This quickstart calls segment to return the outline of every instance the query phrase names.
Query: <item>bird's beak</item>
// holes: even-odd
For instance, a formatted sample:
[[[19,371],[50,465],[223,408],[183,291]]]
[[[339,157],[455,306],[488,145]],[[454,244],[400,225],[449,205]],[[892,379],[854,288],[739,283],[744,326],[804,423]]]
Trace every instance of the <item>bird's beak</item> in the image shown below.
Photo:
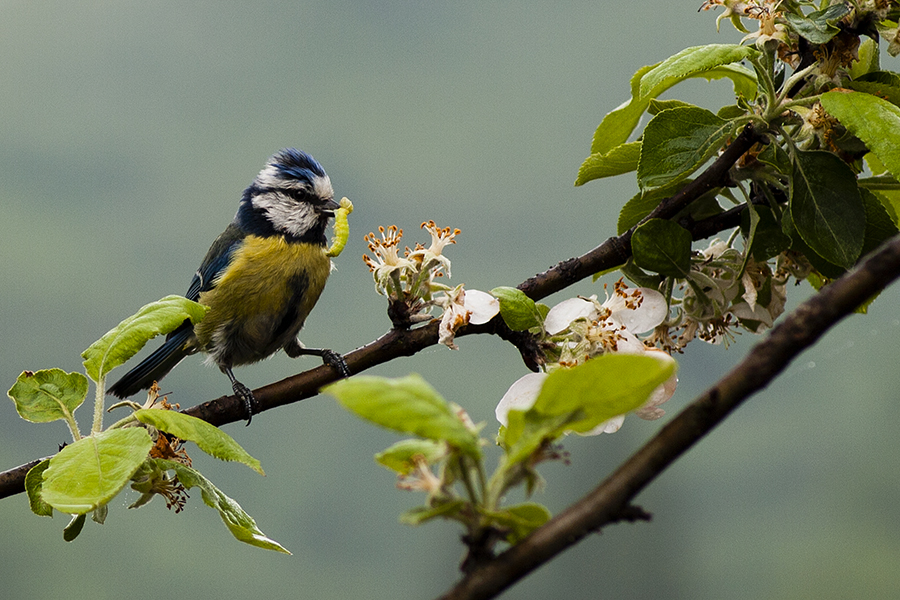
[[[334,211],[339,208],[340,204],[331,199],[318,206],[317,205],[316,209],[319,213],[324,214],[330,217],[334,216]]]

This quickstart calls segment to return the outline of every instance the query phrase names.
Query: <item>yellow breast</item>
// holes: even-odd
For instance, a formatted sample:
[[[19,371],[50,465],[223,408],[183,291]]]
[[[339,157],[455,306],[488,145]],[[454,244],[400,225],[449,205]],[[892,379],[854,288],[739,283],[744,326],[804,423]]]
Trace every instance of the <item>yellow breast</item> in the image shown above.
[[[227,343],[253,347],[266,356],[279,348],[287,338],[295,336],[321,294],[331,269],[331,262],[322,246],[304,243],[292,243],[279,236],[267,237],[247,236],[233,255],[228,267],[216,280],[214,288],[200,295],[199,302],[211,307],[206,316],[194,329],[202,349],[210,344],[220,346],[229,338]]]

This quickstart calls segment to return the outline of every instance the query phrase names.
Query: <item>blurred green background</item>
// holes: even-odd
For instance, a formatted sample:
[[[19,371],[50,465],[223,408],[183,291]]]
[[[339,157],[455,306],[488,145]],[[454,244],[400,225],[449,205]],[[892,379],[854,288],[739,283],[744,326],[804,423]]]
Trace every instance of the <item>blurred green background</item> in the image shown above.
[[[713,13],[697,13],[698,2],[430,2],[331,0],[327,2],[3,2],[0,23],[0,277],[2,281],[0,372],[6,390],[22,370],[56,367],[80,371],[80,351],[146,302],[184,291],[207,247],[233,216],[240,193],[274,151],[293,144],[316,155],[331,175],[337,194],[353,199],[352,239],[303,334],[305,344],[348,352],[387,331],[389,321],[362,260],[364,234],[382,225],[400,225],[408,245],[427,239],[417,227],[425,219],[463,230],[450,255],[455,281],[480,289],[514,284],[613,235],[617,209],[636,189],[630,176],[572,187],[601,116],[627,98],[630,74],[687,46],[740,40],[727,24],[716,35]],[[900,588],[900,525],[896,516],[898,465],[897,289],[878,300],[868,316],[848,319],[639,496],[638,503],[655,515],[652,523],[613,526],[585,541],[506,592],[507,598],[891,598]],[[1,501],[0,581],[6,598],[255,597],[414,599],[434,597],[455,582],[462,550],[455,527],[434,523],[415,529],[397,523],[397,514],[421,499],[395,489],[392,474],[373,463],[371,456],[399,438],[356,420],[327,397],[317,397],[225,428],[262,462],[268,477],[192,453],[198,466],[255,517],[262,530],[295,552],[290,558],[237,543],[194,492],[184,514],[169,513],[159,499],[140,511],[125,511],[135,495],[115,500],[105,526],[89,523],[74,544],[61,541],[66,517],[34,518],[23,495]],[[727,351],[695,342],[681,358],[680,388],[657,423],[630,418],[618,434],[566,441],[572,463],[542,468],[549,485],[536,499],[557,512],[582,495],[743,355],[754,341],[746,334]],[[497,339],[466,337],[456,353],[440,346],[372,371],[393,376],[416,371],[492,430],[494,405],[510,383],[526,371],[514,350]],[[0,416],[0,470],[52,453],[69,435],[61,423],[40,427],[20,420],[9,402]],[[229,392],[226,378],[194,356],[164,381],[172,401],[187,406]],[[318,363],[280,356],[238,372],[254,388]],[[729,84],[690,81],[669,94],[715,109],[731,100]],[[602,293],[599,285],[585,280],[570,293]],[[810,292],[805,284],[791,290],[791,307]]]

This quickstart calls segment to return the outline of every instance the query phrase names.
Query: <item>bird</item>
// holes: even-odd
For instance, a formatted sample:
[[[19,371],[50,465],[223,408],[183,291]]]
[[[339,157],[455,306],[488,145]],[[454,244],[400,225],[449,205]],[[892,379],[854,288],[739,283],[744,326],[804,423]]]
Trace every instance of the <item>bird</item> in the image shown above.
[[[310,155],[294,148],[286,148],[273,155],[242,195],[234,219],[212,244],[190,283],[185,297],[208,307],[205,317],[194,325],[188,318],[169,334],[162,345],[108,388],[108,393],[124,399],[148,388],[167,374],[185,357],[199,352],[207,355],[207,362],[216,365],[230,380],[235,394],[245,405],[248,426],[259,406],[251,390],[235,378],[232,368],[260,361],[283,349],[288,356],[314,355],[320,357],[343,377],[350,377],[350,371],[343,356],[329,349],[305,348],[297,337],[322,292],[333,266],[326,250],[326,229],[337,208],[331,181],[322,166]]]

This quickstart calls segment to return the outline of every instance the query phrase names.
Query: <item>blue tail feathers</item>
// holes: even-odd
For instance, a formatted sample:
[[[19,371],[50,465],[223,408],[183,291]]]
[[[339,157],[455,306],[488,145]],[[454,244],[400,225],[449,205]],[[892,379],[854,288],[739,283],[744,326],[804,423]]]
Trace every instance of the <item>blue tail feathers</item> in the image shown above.
[[[195,351],[185,346],[194,333],[189,321],[185,325],[171,333],[163,344],[149,356],[129,371],[113,385],[108,388],[107,393],[124,399],[150,387],[154,381],[159,381],[183,359]]]

